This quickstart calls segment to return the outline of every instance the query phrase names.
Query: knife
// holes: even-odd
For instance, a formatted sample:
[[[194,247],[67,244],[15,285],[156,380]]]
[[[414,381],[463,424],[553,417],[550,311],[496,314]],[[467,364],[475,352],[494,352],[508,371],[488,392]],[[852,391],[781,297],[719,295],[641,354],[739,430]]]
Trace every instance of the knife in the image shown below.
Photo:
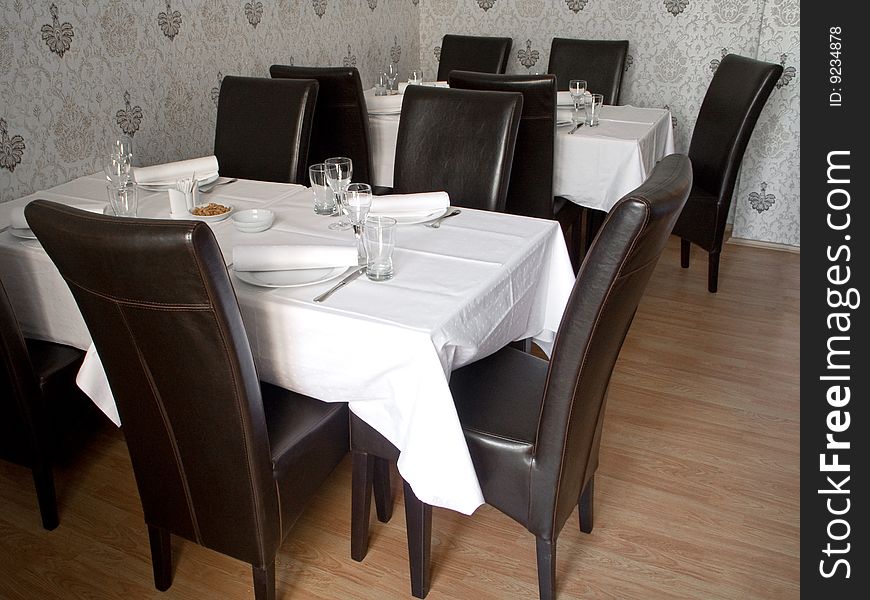
[[[336,291],[349,283],[361,275],[365,271],[366,267],[360,267],[355,270],[346,276],[334,286],[325,292],[319,295],[312,300],[315,302],[323,302]]]

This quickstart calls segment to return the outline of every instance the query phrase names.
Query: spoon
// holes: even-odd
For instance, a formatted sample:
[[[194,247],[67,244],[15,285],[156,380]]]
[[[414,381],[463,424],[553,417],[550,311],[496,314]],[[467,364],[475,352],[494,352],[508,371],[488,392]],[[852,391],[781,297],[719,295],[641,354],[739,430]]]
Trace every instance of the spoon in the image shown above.
[[[442,221],[450,217],[460,214],[461,210],[457,208],[438,218],[428,223],[425,223],[425,226],[432,228],[436,228],[440,227]]]

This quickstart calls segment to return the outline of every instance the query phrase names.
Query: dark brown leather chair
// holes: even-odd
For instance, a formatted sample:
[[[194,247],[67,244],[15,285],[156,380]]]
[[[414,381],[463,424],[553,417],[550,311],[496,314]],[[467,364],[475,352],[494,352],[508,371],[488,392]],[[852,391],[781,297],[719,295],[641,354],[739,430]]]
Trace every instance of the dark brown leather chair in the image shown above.
[[[783,70],[781,65],[764,62],[729,53],[722,59],[704,97],[693,132],[688,154],[692,162],[695,175],[693,189],[672,233],[681,237],[681,264],[683,268],[689,267],[690,245],[695,243],[708,252],[708,290],[713,293],[717,292],[719,264],[726,223],[739,169],[748,143],[760,114]]]
[[[174,534],[252,565],[256,599],[275,599],[275,557],[280,545],[313,494],[348,451],[348,420],[346,404],[321,402],[259,381],[245,329],[222,255],[209,226],[201,222],[106,217],[37,199],[26,207],[26,219],[68,284],[91,332],[119,410],[148,529],[156,588],[166,591],[172,583],[170,534]]]
[[[550,51],[548,72],[557,76],[557,86],[559,90],[567,90],[570,79],[582,79],[587,81],[587,88],[590,92],[603,94],[605,104],[618,106],[622,78],[625,68],[629,44],[628,40],[590,40],[559,38],[553,38]]]
[[[307,164],[321,163],[329,157],[343,156],[353,160],[353,181],[371,183],[371,156],[368,117],[361,80],[356,67],[310,67],[279,65],[271,65],[269,74],[274,78],[303,79],[316,80],[319,84]]]
[[[307,164],[314,112],[318,89],[317,81],[227,76],[222,80],[218,104],[214,149],[222,176],[275,182],[308,184]]]
[[[443,37],[441,47],[437,77],[437,81],[446,81],[451,70],[460,70],[489,73],[505,73],[513,39],[505,37],[471,36],[447,34]]]
[[[43,526],[47,530],[55,529],[59,522],[52,466],[53,451],[56,446],[59,432],[54,428],[53,410],[77,398],[86,400],[75,384],[75,379],[84,356],[82,351],[68,346],[39,340],[24,338],[2,282],[0,282],[0,368],[0,457],[31,468]]]
[[[523,109],[514,154],[505,212],[559,221],[570,247],[579,246],[579,206],[561,197],[553,198],[553,167],[556,115],[556,88],[554,75],[536,75],[488,74],[456,70],[450,73],[448,81],[451,88],[499,91],[515,91],[523,94]]]
[[[585,259],[562,318],[550,362],[510,347],[453,372],[449,383],[485,500],[527,528],[536,537],[540,598],[549,600],[555,596],[556,538],[578,503],[581,532],[592,531],[594,475],[597,467],[606,396],[611,374],[642,294],[692,185],[691,165],[686,155],[671,155],[660,161],[647,181],[625,197],[612,209]],[[352,527],[354,559],[360,560],[366,553],[368,532],[364,493],[370,495],[373,457],[395,457],[396,449],[359,419],[351,417],[351,435],[354,466]],[[405,484],[405,503],[413,596],[424,598],[429,588],[429,551],[431,532],[431,507],[421,502]],[[390,500],[380,487],[375,500],[383,504]]]
[[[405,90],[397,137],[394,171],[394,193],[448,191],[452,205],[503,212],[506,202],[514,152],[523,104],[523,94],[511,92],[476,91],[414,85]]]

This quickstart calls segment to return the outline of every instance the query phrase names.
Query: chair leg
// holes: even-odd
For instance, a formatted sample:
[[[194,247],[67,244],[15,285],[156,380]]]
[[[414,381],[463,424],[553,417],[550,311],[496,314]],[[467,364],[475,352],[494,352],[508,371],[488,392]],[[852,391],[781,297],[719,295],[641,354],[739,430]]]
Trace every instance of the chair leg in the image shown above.
[[[540,600],[553,600],[555,597],[555,576],[556,544],[556,540],[546,540],[536,536],[537,567],[538,571],[539,592]]]
[[[689,268],[691,245],[691,241],[681,238],[680,246],[681,252],[681,268]]]
[[[351,558],[356,561],[362,561],[367,553],[370,513],[375,457],[366,453],[353,451],[352,456],[352,504],[351,527]]]
[[[718,286],[719,261],[720,257],[720,252],[709,252],[708,261],[708,291],[716,294]]]
[[[148,524],[148,530],[155,587],[160,591],[164,591],[168,590],[172,583],[171,544],[171,535],[169,531]]]
[[[390,461],[381,457],[374,457],[374,477],[373,481],[374,489],[376,510],[379,522],[388,523],[392,516],[393,506],[393,499],[391,483],[391,478]]]
[[[44,465],[37,465],[33,467],[32,472],[43,527],[47,530],[54,530],[59,524],[59,520],[57,507],[56,494],[51,466],[46,464]]]
[[[418,499],[407,482],[403,483],[410,570],[412,595],[417,598],[425,598],[429,590],[430,578],[432,507]]]
[[[275,560],[263,567],[252,566],[253,579],[254,583],[254,594],[255,600],[276,600]]]
[[[594,522],[593,521],[594,475],[586,484],[581,491],[578,504],[579,512],[579,523],[581,532],[588,533],[592,532]]]

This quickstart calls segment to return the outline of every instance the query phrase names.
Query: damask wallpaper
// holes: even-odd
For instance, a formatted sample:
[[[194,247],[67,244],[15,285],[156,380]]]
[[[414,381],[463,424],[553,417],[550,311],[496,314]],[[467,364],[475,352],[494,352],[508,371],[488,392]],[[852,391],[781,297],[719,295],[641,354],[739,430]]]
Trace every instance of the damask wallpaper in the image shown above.
[[[511,36],[514,41],[508,72],[546,72],[552,37],[629,40],[629,57],[621,94],[621,102],[638,106],[668,106],[672,113],[677,152],[686,152],[700,103],[722,55],[735,53],[781,64],[786,68],[761,116],[745,157],[733,205],[734,237],[800,246],[799,144],[800,138],[800,0],[421,0],[420,29],[421,64],[425,72],[436,72],[441,38],[446,33],[476,35]]]
[[[219,84],[225,74],[266,76],[272,63],[304,65],[357,65],[365,85],[372,85],[376,74],[388,60],[399,61],[403,55],[419,56],[419,0],[177,0],[132,2],[124,0],[3,0],[0,10],[0,201],[7,201],[101,169],[109,136],[122,130],[134,136],[138,166],[212,153]]]

